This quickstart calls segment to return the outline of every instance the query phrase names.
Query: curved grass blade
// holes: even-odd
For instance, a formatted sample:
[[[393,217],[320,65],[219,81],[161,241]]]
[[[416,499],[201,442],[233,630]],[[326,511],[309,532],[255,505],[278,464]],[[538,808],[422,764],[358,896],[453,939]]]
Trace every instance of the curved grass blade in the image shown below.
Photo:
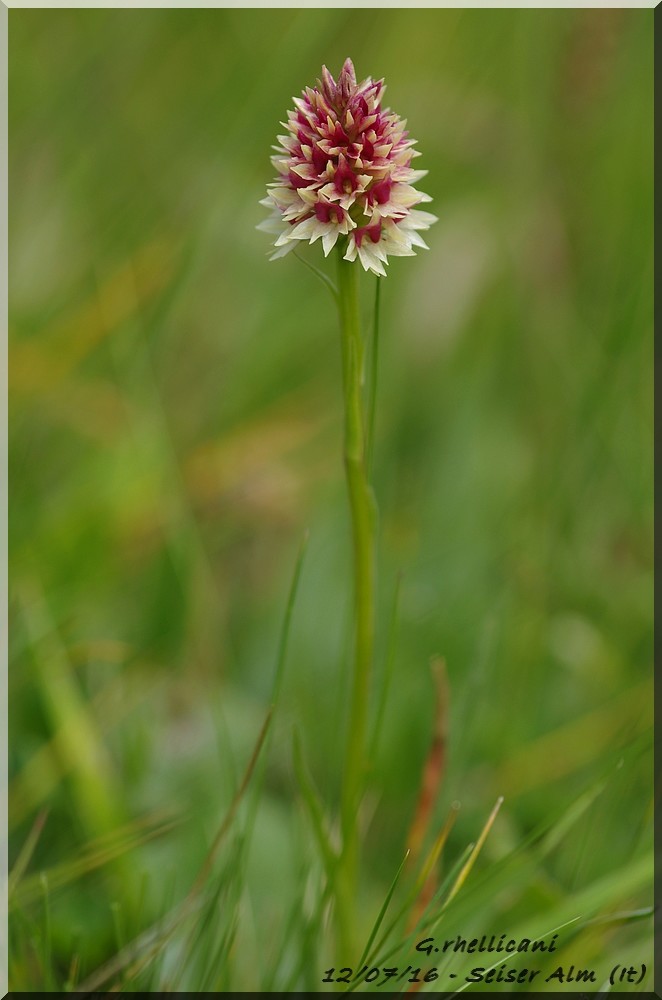
[[[539,940],[543,940],[548,937],[552,937],[565,928],[577,922],[578,918],[577,916],[554,927],[548,931],[542,934],[537,934],[536,937]],[[492,965],[485,968],[484,971],[486,973],[499,966],[503,962],[503,958],[501,955]],[[466,990],[472,983],[465,983],[464,985],[458,988],[455,992],[460,993]]]
[[[336,286],[334,283],[323,271],[301,256],[294,249],[293,255],[321,280],[330,291],[333,296],[337,304],[338,301],[338,291]]]
[[[657,906],[648,906],[635,910],[618,912],[613,914],[597,917],[587,921],[585,926],[617,924],[619,925],[647,919],[655,914],[658,908]]]

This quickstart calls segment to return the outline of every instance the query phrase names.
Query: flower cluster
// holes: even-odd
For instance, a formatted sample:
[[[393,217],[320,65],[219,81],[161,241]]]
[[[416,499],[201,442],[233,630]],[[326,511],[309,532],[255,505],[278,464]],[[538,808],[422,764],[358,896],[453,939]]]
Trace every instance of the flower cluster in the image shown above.
[[[358,257],[364,268],[382,276],[389,256],[412,256],[416,247],[428,248],[419,233],[437,220],[435,216],[414,207],[432,199],[412,186],[428,172],[411,169],[415,141],[408,138],[404,120],[381,105],[385,83],[368,78],[358,85],[352,61],[347,58],[337,82],[325,67],[315,88],[307,88],[295,102],[295,110],[288,111],[287,134],[280,136],[272,162],[279,174],[261,203],[272,210],[272,215],[258,227],[277,236],[271,260],[284,255],[304,239],[312,243],[321,238],[325,256],[341,237],[346,238],[345,260],[353,261]]]

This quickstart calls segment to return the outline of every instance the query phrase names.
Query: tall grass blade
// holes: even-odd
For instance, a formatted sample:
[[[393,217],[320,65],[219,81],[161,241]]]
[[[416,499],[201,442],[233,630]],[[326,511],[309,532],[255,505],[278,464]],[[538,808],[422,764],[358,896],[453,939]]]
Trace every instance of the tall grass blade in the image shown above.
[[[380,689],[379,698],[369,752],[369,760],[374,761],[378,749],[394,666],[397,642],[399,610],[403,575],[398,572],[395,586],[390,618],[383,678]]]
[[[482,831],[465,864],[464,864],[445,901],[442,911],[447,907],[455,896],[461,889],[470,873],[490,831],[503,802],[503,797],[499,797]]]
[[[566,811],[559,820],[555,823],[544,837],[540,845],[543,855],[551,853],[563,840],[571,829],[587,811],[607,787],[607,782],[599,782],[593,787],[586,790]]]
[[[288,647],[292,616],[298,591],[303,563],[309,540],[309,532],[306,531],[301,541],[290,586],[279,642],[271,701],[273,708],[277,706],[280,695]]]
[[[193,899],[204,886],[211,871],[221,845],[234,821],[241,802],[247,790],[259,759],[269,731],[273,716],[273,707],[270,707],[263,722],[257,741],[240,785],[219,828],[196,879],[186,899]]]
[[[48,810],[44,809],[37,816],[13,867],[9,874],[8,883],[8,899],[11,900],[12,896],[26,871],[44,827],[48,814]]]
[[[299,789],[308,812],[312,827],[328,879],[333,883],[337,862],[337,856],[332,846],[328,832],[323,806],[305,765],[299,733],[295,728],[293,735],[293,755],[295,772]]]
[[[328,880],[319,892],[316,905],[310,919],[304,919],[304,927],[299,960],[288,980],[283,984],[282,992],[286,995],[295,991],[302,978],[311,992],[317,992],[319,981],[313,978],[313,973],[318,967],[316,959],[318,942],[323,938],[323,917],[334,892]]]
[[[457,817],[460,807],[459,803],[455,802],[451,804],[449,815],[440,832],[432,845],[422,866],[413,890],[416,893],[423,889],[433,871],[436,865]]]
[[[292,576],[279,638],[271,697],[271,713],[275,714],[280,698],[287,656],[292,618],[300,581],[302,568],[309,540],[309,532],[306,530],[301,540]],[[247,840],[247,847],[250,842],[255,824],[264,781],[267,756],[266,752],[271,737],[269,733],[265,739],[265,752],[256,773],[248,808],[248,813],[245,826],[245,833]]]
[[[536,940],[543,940],[550,938],[559,933],[566,928],[575,924],[578,918],[573,918],[563,923],[559,924],[544,932],[535,935]],[[503,956],[500,956],[492,965],[485,967],[485,973],[493,969],[498,967],[503,961]],[[471,983],[466,983],[457,989],[457,993],[463,992],[471,986]],[[521,937],[525,936],[527,932],[523,931]]]
[[[470,844],[465,849],[451,869],[435,895],[419,918],[416,924],[397,945],[393,946],[380,960],[380,964],[409,944],[419,932],[431,926],[437,921],[439,912],[437,905],[443,901],[446,893],[452,885],[472,852],[474,845]],[[412,903],[412,896],[410,895],[405,904],[383,937],[375,953],[381,950],[385,945],[390,935],[400,921],[406,916]]]
[[[445,772],[449,703],[448,683],[445,662],[441,657],[435,657],[431,663],[436,699],[433,734],[429,750],[424,765],[416,809],[407,840],[407,844],[413,865],[417,864],[429,828],[433,810]]]
[[[270,957],[271,961],[268,965],[268,969],[262,977],[260,992],[265,993],[278,992],[274,987],[279,974],[283,957],[293,941],[302,941],[304,917],[301,901],[305,891],[305,882],[306,872],[300,873],[303,877],[291,905],[288,915],[284,922],[280,940]]]
[[[240,843],[236,842],[232,846],[227,864],[223,865],[223,870],[209,880],[212,884],[205,887],[205,896],[201,901],[200,909],[193,920],[180,949],[180,958],[174,975],[168,983],[169,992],[181,992],[180,988],[184,975],[192,966],[197,952],[203,957],[208,954],[210,945],[213,947],[213,936],[219,917],[222,921],[233,907],[221,905],[223,898],[230,895],[230,890],[236,878],[242,848]],[[202,985],[200,991],[205,992]]]
[[[384,919],[402,872],[409,858],[409,850],[407,850],[401,863],[393,879],[373,927],[363,952],[357,966],[362,967],[378,933]]]

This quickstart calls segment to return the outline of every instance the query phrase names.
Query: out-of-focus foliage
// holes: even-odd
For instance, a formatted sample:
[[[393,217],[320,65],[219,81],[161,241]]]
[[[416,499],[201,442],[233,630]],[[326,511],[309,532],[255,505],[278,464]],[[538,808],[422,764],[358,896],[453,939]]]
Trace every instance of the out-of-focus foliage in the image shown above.
[[[396,576],[403,574],[391,689],[372,773],[363,874],[366,935],[401,859],[432,729],[431,655],[446,657],[450,690],[449,763],[436,813],[439,827],[455,799],[463,805],[444,853],[446,871],[478,834],[498,794],[506,800],[477,867],[485,874],[454,933],[532,927],[580,902],[599,911],[633,910],[649,900],[636,875],[651,848],[652,10],[328,10],[12,10],[10,18],[10,279],[11,859],[19,861],[41,809],[49,813],[18,888],[14,913],[13,989],[54,988],[87,974],[188,889],[247,763],[269,703],[280,625],[300,538],[311,531],[292,623],[286,673],[240,888],[222,881],[240,847],[232,840],[221,860],[218,902],[232,940],[231,912],[240,916],[232,976],[221,989],[255,990],[287,956],[286,920],[316,864],[292,765],[292,728],[299,729],[309,771],[330,814],[337,800],[347,684],[349,541],[340,449],[342,415],[337,320],[326,288],[294,257],[269,264],[259,201],[271,176],[270,149],[293,95],[351,55],[359,74],[386,77],[388,103],[409,120],[439,222],[429,234],[430,252],[393,262],[383,287],[375,482],[380,511],[379,687]],[[646,923],[623,929],[596,924],[575,947],[606,976],[615,947],[638,963],[649,960]],[[489,868],[602,781],[602,789],[557,848],[520,857],[516,870]],[[319,929],[298,988],[320,989],[326,943]],[[375,279],[364,276],[364,308],[368,327]],[[162,982],[176,981],[166,953]],[[325,267],[317,244],[309,258]]]

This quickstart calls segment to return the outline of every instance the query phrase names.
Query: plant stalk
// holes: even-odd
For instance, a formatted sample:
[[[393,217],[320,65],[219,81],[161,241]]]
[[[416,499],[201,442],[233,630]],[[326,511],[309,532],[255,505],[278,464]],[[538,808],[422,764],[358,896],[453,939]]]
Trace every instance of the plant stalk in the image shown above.
[[[344,436],[344,460],[351,518],[354,589],[354,638],[350,706],[344,765],[341,804],[342,845],[338,868],[338,919],[347,925],[338,932],[348,950],[340,960],[348,965],[359,942],[353,939],[353,914],[359,864],[359,838],[358,813],[366,768],[367,735],[370,683],[373,660],[375,603],[375,505],[368,479],[366,418],[363,396],[364,345],[361,337],[358,286],[360,268],[358,262],[344,261],[341,249],[338,253],[338,300],[341,332],[345,419]]]

